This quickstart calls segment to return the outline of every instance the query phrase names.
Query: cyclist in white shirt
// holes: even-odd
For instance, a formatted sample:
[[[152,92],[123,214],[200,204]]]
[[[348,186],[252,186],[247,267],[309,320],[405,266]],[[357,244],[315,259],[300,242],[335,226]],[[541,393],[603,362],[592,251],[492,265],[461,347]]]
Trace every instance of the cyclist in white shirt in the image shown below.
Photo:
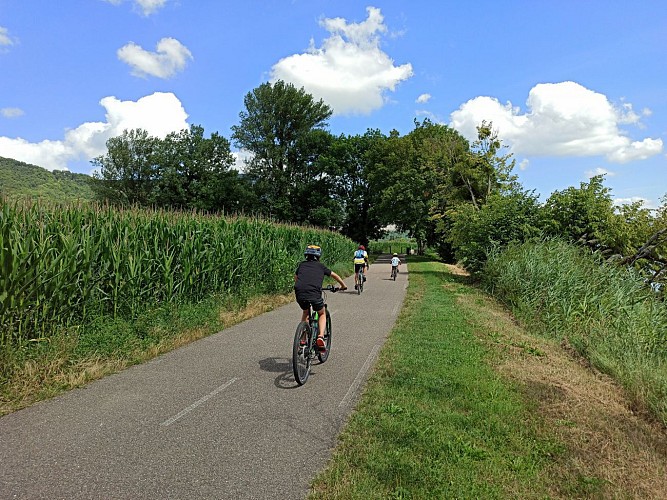
[[[392,260],[391,258],[392,274],[394,270],[394,268],[398,274],[398,267],[400,266],[401,262],[399,258],[397,253],[393,253]]]

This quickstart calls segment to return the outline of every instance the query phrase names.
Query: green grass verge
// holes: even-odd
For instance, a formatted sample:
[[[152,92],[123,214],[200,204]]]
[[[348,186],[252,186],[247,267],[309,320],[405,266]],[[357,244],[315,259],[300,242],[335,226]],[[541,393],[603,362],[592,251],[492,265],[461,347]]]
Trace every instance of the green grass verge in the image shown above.
[[[518,390],[496,373],[489,362],[490,352],[476,337],[473,323],[467,321],[456,301],[456,295],[479,292],[466,286],[440,263],[411,259],[409,263],[410,283],[404,308],[390,337],[382,351],[377,366],[357,407],[341,435],[340,442],[328,467],[314,480],[311,498],[547,498],[551,489],[546,471],[563,449],[561,445],[547,436],[531,407]]]

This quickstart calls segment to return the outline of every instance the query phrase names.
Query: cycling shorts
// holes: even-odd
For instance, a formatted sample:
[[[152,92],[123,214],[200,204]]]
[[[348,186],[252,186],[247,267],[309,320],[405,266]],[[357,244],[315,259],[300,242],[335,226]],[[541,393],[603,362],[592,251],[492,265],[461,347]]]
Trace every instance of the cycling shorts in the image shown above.
[[[356,264],[355,262],[355,274],[364,269],[366,265],[365,263],[360,264]]]
[[[324,308],[324,302],[323,298],[315,299],[306,299],[297,297],[297,302],[302,310],[305,311],[312,307],[313,310],[317,312]]]

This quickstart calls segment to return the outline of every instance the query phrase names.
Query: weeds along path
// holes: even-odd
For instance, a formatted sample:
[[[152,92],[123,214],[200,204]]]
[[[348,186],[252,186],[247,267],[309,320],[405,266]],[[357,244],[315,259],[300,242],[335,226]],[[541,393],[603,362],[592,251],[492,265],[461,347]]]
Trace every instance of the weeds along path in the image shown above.
[[[4,471],[0,484],[0,498],[146,498],[230,498],[277,499],[304,498],[314,474],[325,465],[343,423],[348,416],[403,303],[408,277],[405,265],[395,282],[390,279],[390,261],[384,256],[371,265],[363,295],[354,292],[353,277],[346,280],[348,291],[327,295],[333,322],[333,348],[326,364],[314,364],[308,384],[298,388],[292,376],[291,357],[292,338],[301,313],[296,302],[249,320],[187,346],[78,389],[0,418],[0,462]]]

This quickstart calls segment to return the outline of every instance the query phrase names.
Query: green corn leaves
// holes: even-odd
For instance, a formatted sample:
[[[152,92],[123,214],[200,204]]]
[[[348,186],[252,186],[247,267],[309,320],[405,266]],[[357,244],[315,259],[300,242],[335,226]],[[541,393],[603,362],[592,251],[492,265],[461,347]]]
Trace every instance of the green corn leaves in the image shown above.
[[[0,200],[0,344],[46,337],[58,327],[83,324],[92,317],[100,315],[133,318],[143,311],[165,302],[187,302],[198,301],[213,294],[251,295],[289,292],[293,284],[293,273],[306,245],[314,243],[325,248],[325,262],[331,264],[347,260],[355,245],[350,240],[332,232],[281,224],[250,218],[224,218],[190,212],[182,213],[133,209],[118,210],[93,205],[59,206],[22,205]]]

